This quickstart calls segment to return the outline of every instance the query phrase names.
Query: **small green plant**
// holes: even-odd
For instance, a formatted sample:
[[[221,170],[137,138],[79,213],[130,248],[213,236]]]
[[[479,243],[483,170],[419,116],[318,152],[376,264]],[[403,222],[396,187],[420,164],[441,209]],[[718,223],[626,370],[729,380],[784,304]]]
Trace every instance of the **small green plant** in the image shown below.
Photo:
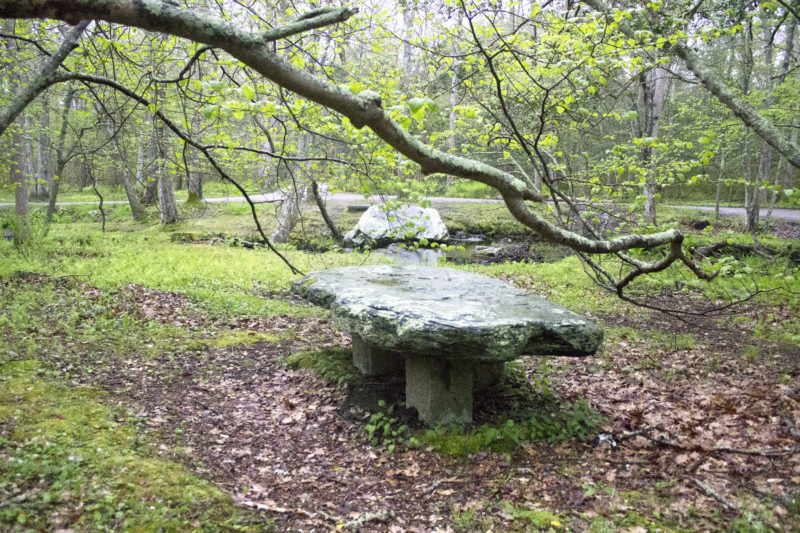
[[[556,528],[562,528],[563,526],[559,516],[548,510],[544,509],[529,509],[503,502],[501,505],[503,509],[515,519],[515,522],[521,522],[521,525],[529,525],[535,528],[536,532],[542,530],[547,531]]]
[[[588,440],[592,434],[597,433],[602,422],[602,417],[592,409],[584,398],[580,397],[573,405],[571,411],[562,410],[552,414],[536,415],[529,420],[531,441],[544,441],[553,442],[575,438],[584,441]]]
[[[285,361],[288,366],[295,369],[300,368],[312,369],[324,380],[329,384],[338,385],[357,382],[361,377],[361,373],[352,365],[352,352],[339,348],[329,348],[327,349],[301,352],[288,356]]]
[[[679,351],[690,350],[695,347],[695,337],[691,334],[680,334],[655,330],[650,333],[649,346],[650,344],[649,352],[655,354],[665,350],[675,352]]]
[[[599,414],[592,410],[584,398],[580,398],[569,408],[561,407],[549,412],[534,415],[523,421],[506,420],[498,424],[485,424],[467,431],[461,426],[442,426],[428,430],[422,435],[421,440],[442,455],[467,456],[486,449],[500,453],[509,453],[519,447],[522,442],[533,442],[546,441],[552,443],[577,438],[585,441],[598,432],[603,420]]]
[[[451,513],[455,529],[472,530],[474,525],[475,514],[477,510],[477,507],[470,506],[460,509],[454,505],[451,509]]]
[[[419,440],[412,436],[407,425],[400,423],[398,418],[394,416],[394,406],[388,406],[384,400],[379,400],[378,405],[379,411],[371,415],[369,421],[364,428],[371,445],[376,446],[384,446],[390,454],[392,453],[398,445],[412,448],[420,445]]]
[[[759,346],[751,345],[745,347],[744,352],[744,357],[748,364],[752,364],[757,361],[761,350]]]

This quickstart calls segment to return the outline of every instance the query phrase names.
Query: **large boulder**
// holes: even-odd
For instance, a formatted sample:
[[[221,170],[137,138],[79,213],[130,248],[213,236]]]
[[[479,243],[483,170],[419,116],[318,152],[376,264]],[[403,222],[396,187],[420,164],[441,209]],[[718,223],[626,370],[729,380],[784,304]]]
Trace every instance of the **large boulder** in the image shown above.
[[[431,241],[442,241],[448,238],[448,231],[437,211],[432,208],[424,208],[417,206],[404,206],[394,209],[381,205],[373,205],[366,210],[355,227],[344,236],[345,245],[356,246],[384,246],[393,242],[424,239]]]

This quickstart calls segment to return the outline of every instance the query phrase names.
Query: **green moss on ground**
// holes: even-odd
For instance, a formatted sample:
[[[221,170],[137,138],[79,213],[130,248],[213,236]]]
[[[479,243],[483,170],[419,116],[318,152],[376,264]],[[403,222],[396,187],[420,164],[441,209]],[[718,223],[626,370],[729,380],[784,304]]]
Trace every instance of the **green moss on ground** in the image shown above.
[[[288,366],[295,369],[301,368],[314,370],[323,380],[330,384],[356,383],[361,379],[362,375],[352,363],[352,351],[340,348],[329,348],[325,349],[300,352],[287,357],[285,361]]]
[[[0,508],[0,530],[37,530],[72,529],[78,530],[177,531],[199,530],[257,531],[268,529],[270,522],[267,517],[236,507],[230,497],[210,483],[190,473],[183,467],[162,456],[147,443],[146,436],[131,417],[121,410],[104,405],[97,400],[103,394],[87,388],[75,388],[47,379],[37,361],[25,360],[0,364],[0,494],[3,504]]]

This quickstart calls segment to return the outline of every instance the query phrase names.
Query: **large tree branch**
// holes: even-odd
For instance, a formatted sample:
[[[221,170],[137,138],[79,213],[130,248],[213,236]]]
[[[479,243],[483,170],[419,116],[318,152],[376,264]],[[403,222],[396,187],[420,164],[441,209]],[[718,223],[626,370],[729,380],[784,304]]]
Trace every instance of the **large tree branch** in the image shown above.
[[[58,68],[68,55],[77,47],[80,37],[89,24],[91,20],[82,20],[70,29],[57,51],[44,60],[37,74],[6,107],[0,110],[0,136],[4,132],[22,111],[41,93],[52,84],[52,77],[56,75]]]
[[[372,91],[365,91],[357,95],[295,67],[282,59],[265,45],[262,33],[248,32],[233,24],[207,16],[196,10],[183,9],[159,0],[97,0],[89,3],[79,0],[44,0],[34,4],[12,0],[0,0],[0,17],[23,18],[36,18],[47,17],[68,20],[78,18],[94,18],[174,35],[223,49],[276,84],[344,115],[358,128],[368,126],[382,139],[405,156],[420,165],[424,174],[442,173],[479,181],[495,188],[505,194],[511,194],[531,200],[542,201],[542,197],[515,176],[485,164],[445,153],[426,145],[411,135],[396,123],[382,107],[379,95]]]
[[[647,235],[630,235],[608,240],[587,238],[553,224],[528,207],[525,200],[542,201],[544,197],[516,176],[478,161],[467,159],[443,152],[425,144],[405,130],[383,109],[380,95],[372,91],[364,91],[357,95],[291,65],[264,45],[264,33],[251,33],[226,22],[158,0],[40,0],[34,3],[0,0],[0,17],[48,17],[72,20],[76,18],[96,18],[137,27],[147,30],[167,33],[222,49],[279,86],[340,113],[357,128],[369,127],[377,136],[409,159],[419,164],[424,174],[442,173],[469,179],[489,185],[500,192],[512,214],[521,222],[551,241],[591,254],[614,253],[624,250],[670,245],[670,251],[664,260],[653,263],[629,264],[634,273],[626,277],[625,285],[632,278],[645,273],[661,270],[676,261],[684,261],[702,279],[710,278],[684,257],[681,246],[683,235],[676,230]],[[159,118],[175,131],[168,118],[156,111]],[[182,137],[187,142],[204,152],[193,140]],[[321,15],[312,14],[308,20],[314,20]],[[64,80],[71,79],[69,75],[60,75]],[[140,95],[128,94],[140,101]]]

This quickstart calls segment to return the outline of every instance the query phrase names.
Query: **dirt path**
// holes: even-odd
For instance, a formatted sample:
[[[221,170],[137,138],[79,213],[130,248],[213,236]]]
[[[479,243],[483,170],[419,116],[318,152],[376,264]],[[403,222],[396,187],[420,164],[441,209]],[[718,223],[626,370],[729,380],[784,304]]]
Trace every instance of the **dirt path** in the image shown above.
[[[382,196],[374,195],[367,199],[361,194],[349,193],[324,194],[325,200],[339,203],[367,203],[396,198],[396,196],[390,195]],[[479,204],[503,204],[502,200],[496,199],[474,198],[429,197],[425,198],[435,204],[450,203]],[[772,218],[789,221],[800,221],[800,209],[773,208]],[[280,193],[251,194],[250,198],[256,203],[270,203],[280,201],[282,197]],[[744,217],[746,211],[741,207],[720,207],[720,214],[724,216],[737,217]],[[241,203],[246,200],[241,196],[231,196],[229,197],[208,198],[204,201],[211,203]],[[714,212],[714,206],[696,206],[666,205],[666,207],[706,212]],[[93,205],[98,202],[58,202],[58,205]],[[128,201],[113,200],[104,202],[104,204],[124,204]],[[14,203],[0,202],[0,207],[14,206]],[[762,208],[760,212],[762,219],[766,216],[768,209]],[[45,203],[31,203],[31,205],[48,205]]]
[[[772,212],[773,219],[778,219],[790,221],[800,221],[800,209],[794,209],[774,208]],[[742,217],[746,216],[744,207],[727,207],[721,206],[719,210],[721,216]],[[671,205],[666,205],[666,207],[707,212],[714,212],[715,208],[712,206],[693,206]],[[768,212],[767,207],[760,209],[760,217],[763,221]]]

